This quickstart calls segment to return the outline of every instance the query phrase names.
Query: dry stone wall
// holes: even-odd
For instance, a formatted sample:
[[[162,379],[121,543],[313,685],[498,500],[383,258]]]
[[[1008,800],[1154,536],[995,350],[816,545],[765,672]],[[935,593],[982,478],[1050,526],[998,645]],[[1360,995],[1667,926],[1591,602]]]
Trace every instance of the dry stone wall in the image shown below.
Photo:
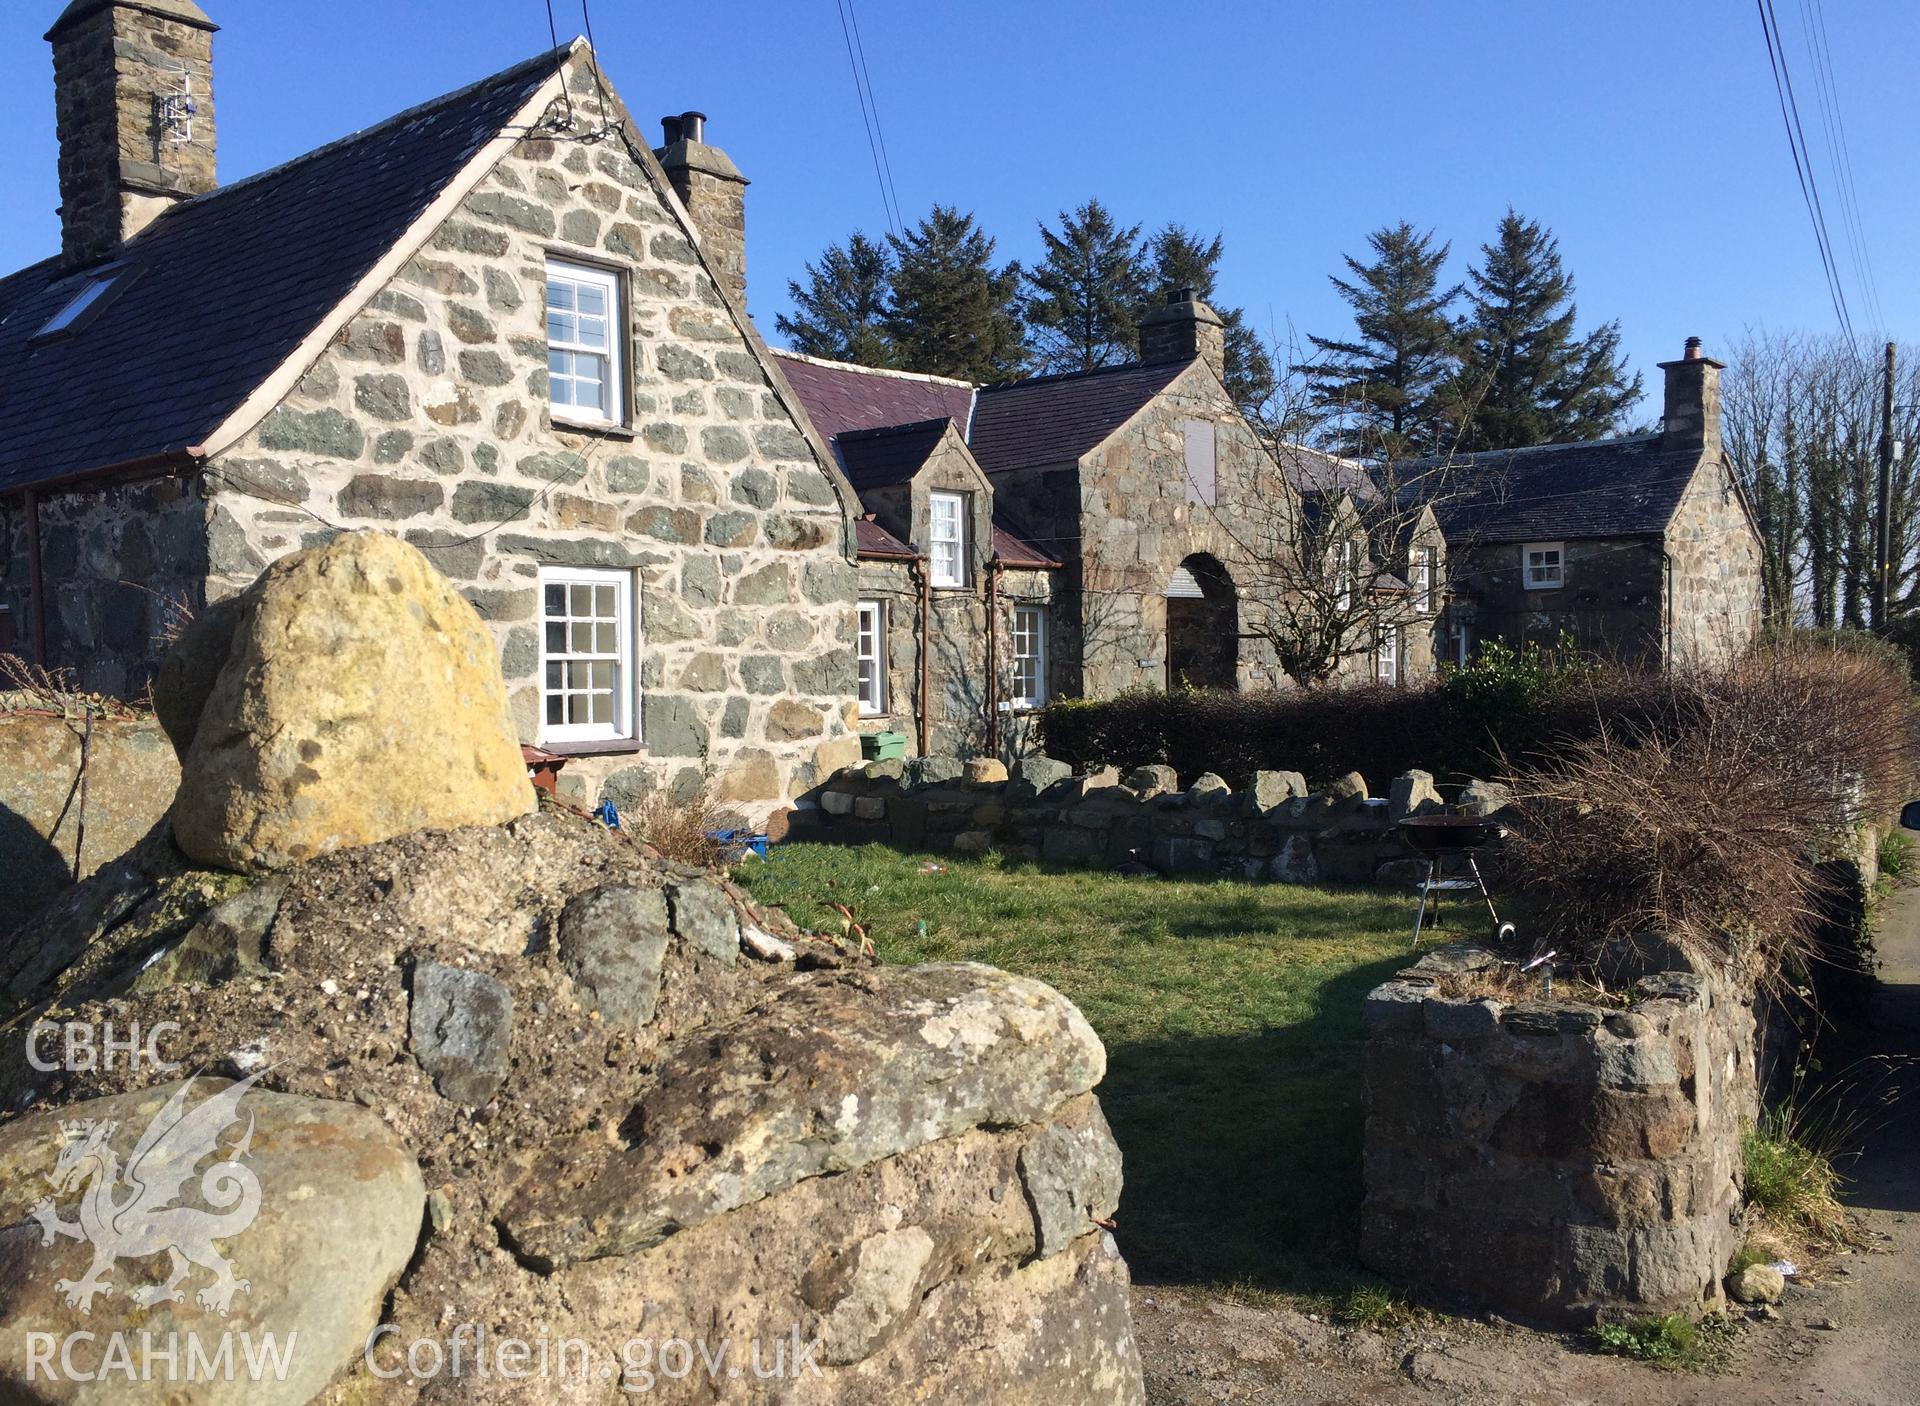
[[[792,836],[971,854],[995,850],[1014,858],[1100,867],[1143,861],[1168,874],[1304,883],[1416,883],[1426,872],[1426,859],[1417,857],[1393,827],[1398,818],[1440,805],[1430,774],[1415,771],[1395,780],[1388,797],[1369,797],[1365,779],[1351,772],[1324,791],[1310,793],[1299,772],[1262,771],[1237,795],[1221,778],[1208,773],[1182,791],[1171,767],[1149,765],[1123,776],[1114,768],[1077,776],[1062,762],[1031,754],[1007,769],[996,761],[933,757],[867,763],[838,772],[817,796],[817,806],[792,817]],[[1489,806],[1498,809],[1497,788],[1475,782]]]
[[[543,565],[630,568],[638,574],[641,749],[573,759],[562,778],[582,800],[605,790],[621,802],[662,786],[687,794],[704,780],[718,799],[760,816],[815,784],[821,747],[834,765],[849,757],[854,580],[837,486],[763,368],[652,175],[613,137],[590,140],[522,140],[342,333],[258,428],[208,466],[211,596],[239,590],[271,559],[351,527],[380,527],[404,536],[450,577],[487,620],[498,645],[522,741],[539,742],[538,569]],[[554,424],[548,412],[544,271],[549,253],[621,271],[628,296],[631,430],[578,431]],[[603,117],[591,74],[572,73],[576,125],[595,130]]]
[[[1361,1258],[1370,1268],[1439,1296],[1526,1322],[1568,1326],[1706,1309],[1721,1301],[1721,1279],[1742,1239],[1741,1137],[1758,1109],[1753,999],[1712,978],[1676,970],[1642,977],[1624,1010],[1542,999],[1506,1001],[1474,995],[1475,976],[1498,964],[1490,953],[1455,947],[1433,953],[1372,992],[1365,1005],[1367,1106]]]

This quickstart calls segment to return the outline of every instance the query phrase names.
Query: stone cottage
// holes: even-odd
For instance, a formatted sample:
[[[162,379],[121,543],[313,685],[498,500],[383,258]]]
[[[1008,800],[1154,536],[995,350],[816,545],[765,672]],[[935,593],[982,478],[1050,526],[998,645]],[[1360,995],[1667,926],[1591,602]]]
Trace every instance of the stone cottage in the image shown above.
[[[53,25],[63,235],[61,252],[0,281],[0,592],[22,651],[92,688],[137,697],[171,627],[250,580],[268,560],[349,527],[385,527],[421,547],[475,605],[497,638],[523,742],[566,757],[562,784],[581,799],[701,785],[749,815],[763,816],[854,755],[854,518],[858,500],[743,311],[742,177],[688,113],[650,151],[585,41],[576,42],[226,187],[215,183],[214,25],[192,0],[73,0]]]
[[[1763,626],[1762,544],[1749,502],[1721,445],[1720,363],[1702,355],[1698,337],[1688,339],[1682,359],[1664,363],[1664,416],[1659,431],[1600,441],[1485,453],[1419,466],[1401,481],[1429,499],[1449,552],[1444,657],[1463,662],[1482,639],[1552,645],[1565,633],[1584,652],[1645,668],[1722,662],[1747,648]]]
[[[973,416],[975,389],[969,382],[827,361],[776,351],[797,394],[862,502],[857,529],[857,716],[863,732],[901,731],[915,755],[953,757],[1018,750],[1028,737],[1032,715],[1056,689],[1052,650],[1054,581],[1059,565],[998,505],[994,485],[974,457],[965,437]]]
[[[1225,391],[1221,321],[1190,293],[1146,320],[1141,360],[1118,368],[990,386],[774,353],[861,502],[857,652],[862,730],[903,730],[919,753],[1018,752],[1027,743],[1032,711],[1056,696],[1105,697],[1131,687],[1271,685],[1280,675],[1242,625],[1238,582],[1260,577],[1254,558],[1294,548],[1300,498]]]

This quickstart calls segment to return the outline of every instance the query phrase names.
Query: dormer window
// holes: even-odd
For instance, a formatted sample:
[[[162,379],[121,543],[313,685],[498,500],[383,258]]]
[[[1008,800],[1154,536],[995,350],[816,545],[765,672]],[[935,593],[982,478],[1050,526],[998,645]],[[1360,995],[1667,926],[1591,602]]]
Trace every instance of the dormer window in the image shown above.
[[[943,588],[959,588],[967,585],[967,548],[966,544],[967,496],[960,493],[936,492],[929,495],[929,532],[931,585]]]
[[[117,273],[107,273],[90,278],[80,289],[37,333],[38,337],[52,336],[72,329],[113,287],[117,279]]]

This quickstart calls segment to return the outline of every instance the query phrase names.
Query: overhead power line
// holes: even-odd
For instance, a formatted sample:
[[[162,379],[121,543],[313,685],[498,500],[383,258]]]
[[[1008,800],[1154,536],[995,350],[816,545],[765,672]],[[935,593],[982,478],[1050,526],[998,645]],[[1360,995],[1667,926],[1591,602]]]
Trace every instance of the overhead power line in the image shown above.
[[[1844,221],[1864,300],[1875,329],[1884,335],[1887,326],[1879,298],[1877,283],[1864,230],[1842,108],[1839,86],[1835,77],[1822,0],[1801,0],[1803,26],[1807,32],[1809,52],[1814,55],[1816,83],[1822,98],[1823,121],[1841,195]]]
[[[882,201],[884,214],[890,230],[897,234],[901,228],[896,205],[891,198],[889,181],[884,173],[880,145],[876,138],[877,116],[870,113],[869,91],[862,78],[862,62],[856,54],[856,47],[848,15],[848,0],[836,0],[850,67]]]
[[[1783,122],[1804,203],[1808,213],[1835,314],[1850,345],[1858,356],[1858,337],[1854,329],[1840,271],[1833,256],[1832,242],[1819,192],[1811,152],[1806,139],[1790,75],[1786,53],[1772,0],[1756,0]]]

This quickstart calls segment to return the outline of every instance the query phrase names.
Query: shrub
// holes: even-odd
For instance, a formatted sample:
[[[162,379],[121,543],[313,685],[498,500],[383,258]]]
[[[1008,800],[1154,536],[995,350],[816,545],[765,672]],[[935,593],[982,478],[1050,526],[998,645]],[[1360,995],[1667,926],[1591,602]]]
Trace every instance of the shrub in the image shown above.
[[[1665,933],[1708,962],[1762,983],[1801,966],[1814,921],[1820,878],[1810,861],[1830,852],[1862,822],[1883,816],[1910,788],[1915,706],[1906,681],[1884,658],[1797,642],[1763,649],[1723,669],[1654,680],[1601,679],[1591,689],[1586,736],[1523,768],[1515,781],[1522,822],[1509,844],[1508,869],[1559,950],[1590,959],[1616,940],[1649,931]]]
[[[740,827],[743,821],[731,812],[717,808],[703,790],[686,799],[676,799],[670,792],[650,791],[621,813],[621,824],[628,834],[653,846],[666,859],[707,868],[722,867],[727,859],[727,848],[712,837],[712,832]]]
[[[1084,770],[1110,764],[1124,770],[1156,762],[1171,765],[1186,782],[1210,770],[1241,786],[1258,770],[1297,770],[1320,782],[1357,769],[1377,786],[1410,767],[1441,768],[1447,751],[1437,686],[1404,690],[1369,684],[1307,691],[1251,693],[1187,690],[1164,693],[1134,691],[1103,701],[1068,700],[1050,705],[1041,716],[1041,743],[1047,754]]]
[[[1448,744],[1459,759],[1521,758],[1535,751],[1554,729],[1555,700],[1598,677],[1599,667],[1579,656],[1570,638],[1565,635],[1553,650],[1531,643],[1518,651],[1498,640],[1483,641],[1470,664],[1448,671],[1440,693]]]

